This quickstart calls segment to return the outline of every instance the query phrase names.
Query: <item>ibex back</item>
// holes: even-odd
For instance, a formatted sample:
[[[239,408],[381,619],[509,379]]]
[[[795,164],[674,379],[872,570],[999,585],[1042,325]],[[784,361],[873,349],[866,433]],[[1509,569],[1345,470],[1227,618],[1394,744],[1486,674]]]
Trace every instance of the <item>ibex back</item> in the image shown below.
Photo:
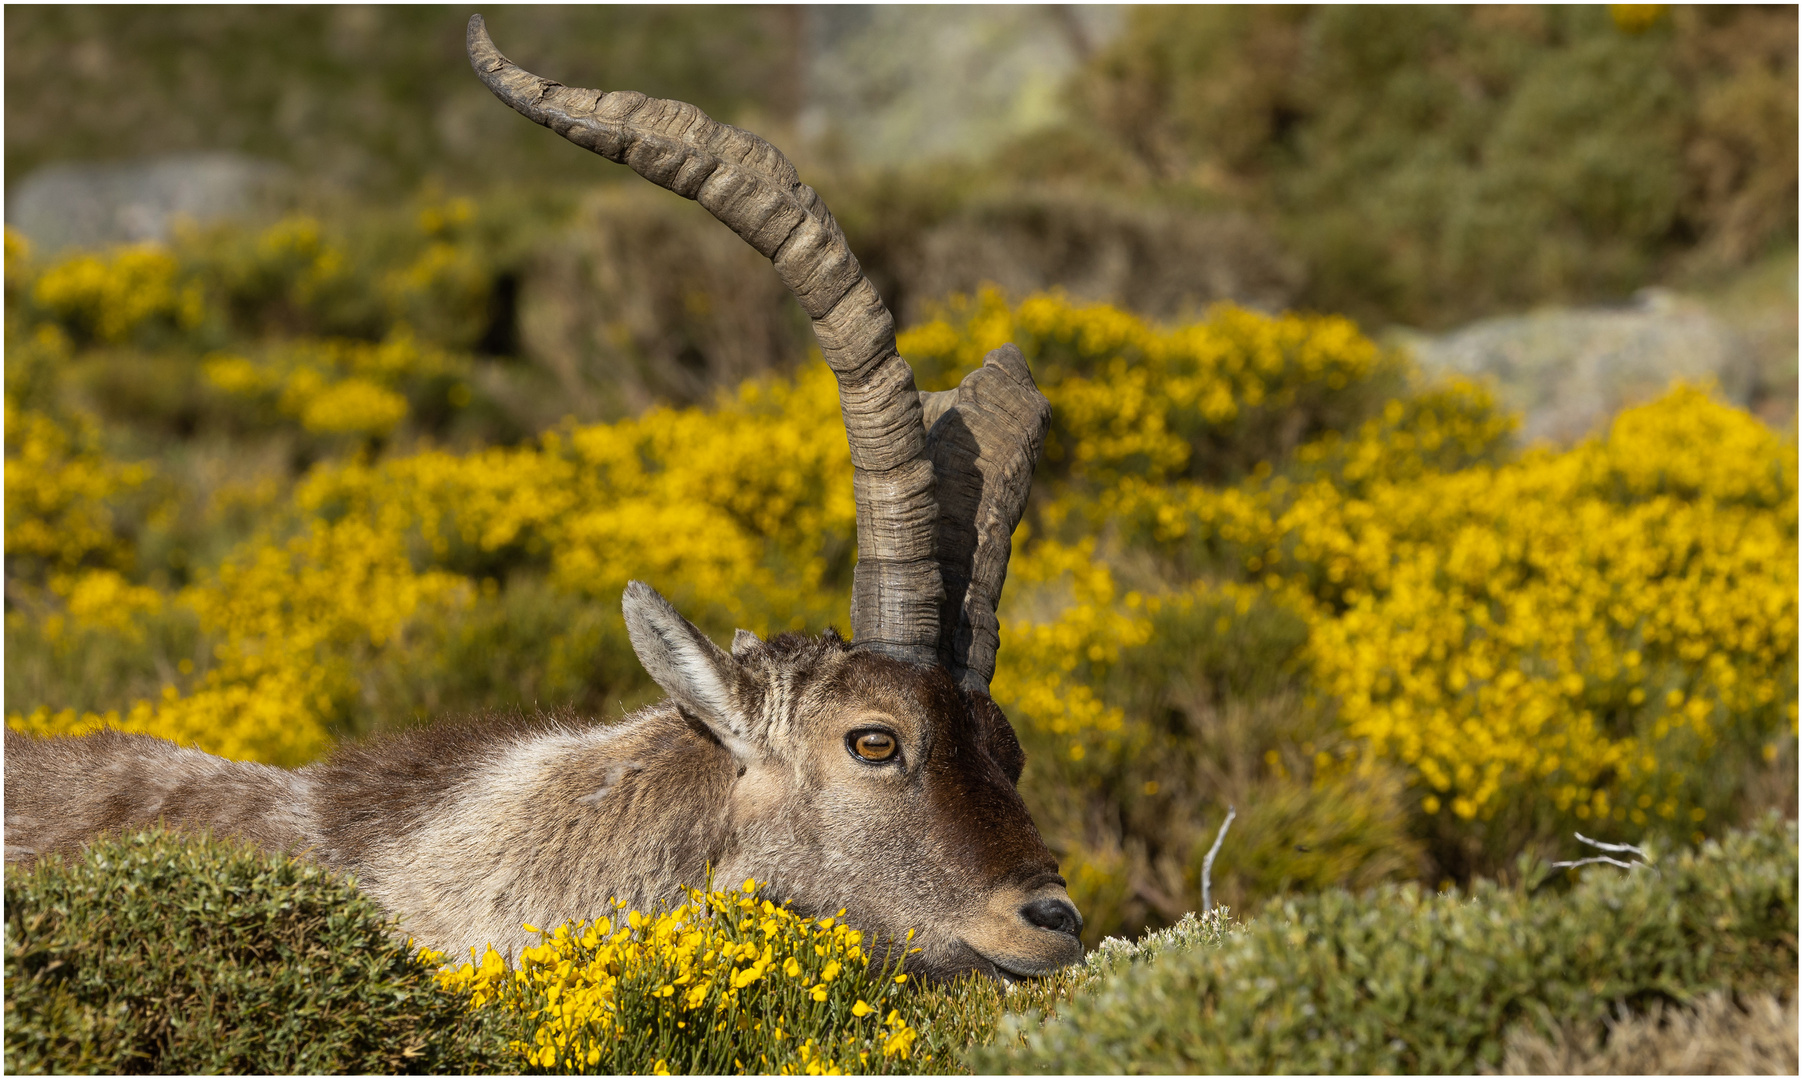
[[[6,858],[11,863],[77,847],[95,834],[159,820],[241,837],[349,872],[421,942],[458,952],[490,943],[511,954],[532,940],[522,924],[549,926],[602,913],[611,898],[642,908],[673,897],[678,886],[754,878],[805,914],[836,912],[881,941],[915,930],[911,966],[927,977],[974,971],[1014,978],[1045,973],[1079,958],[1081,919],[1015,787],[1025,758],[1006,717],[987,695],[999,637],[995,613],[1010,548],[1051,413],[1017,349],[999,348],[955,390],[922,395],[894,345],[893,323],[825,207],[773,146],[678,102],[568,88],[523,72],[497,53],[478,16],[469,25],[471,63],[495,93],[525,115],[703,205],[771,259],[809,314],[839,386],[854,470],[859,542],[851,615],[854,640],[786,634],[765,642],[742,629],[723,651],[644,583],[628,585],[622,608],[637,657],[670,698],[610,725],[572,718],[491,718],[442,724],[340,748],[323,763],[292,771],[220,759],[149,736],[111,731],[58,740],[6,733]]]

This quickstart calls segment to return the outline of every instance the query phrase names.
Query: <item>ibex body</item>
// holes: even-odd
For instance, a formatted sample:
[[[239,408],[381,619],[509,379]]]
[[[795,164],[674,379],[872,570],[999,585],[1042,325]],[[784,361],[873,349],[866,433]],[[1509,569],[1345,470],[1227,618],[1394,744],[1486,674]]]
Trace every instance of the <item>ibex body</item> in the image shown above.
[[[340,749],[323,763],[291,772],[217,758],[146,736],[112,732],[47,741],[6,733],[7,861],[73,848],[96,833],[158,820],[240,836],[348,871],[419,941],[458,952],[491,943],[511,953],[531,940],[521,924],[547,926],[604,913],[610,897],[641,908],[672,898],[677,886],[755,878],[805,913],[834,913],[883,939],[915,930],[913,967],[932,976],[971,970],[1013,977],[1043,973],[1078,958],[1080,918],[1015,788],[1024,759],[1010,725],[987,695],[997,641],[995,613],[1009,548],[1050,414],[1017,350],[999,349],[955,391],[923,396],[894,348],[893,325],[824,206],[773,147],[681,103],[566,88],[520,71],[495,52],[478,17],[470,23],[471,62],[498,95],[524,114],[702,204],[771,258],[810,314],[839,384],[855,472],[860,548],[852,606],[853,641],[784,635],[765,643],[743,630],[723,651],[645,584],[629,585],[622,606],[636,654],[670,699],[610,725],[567,719],[491,719],[430,727]]]

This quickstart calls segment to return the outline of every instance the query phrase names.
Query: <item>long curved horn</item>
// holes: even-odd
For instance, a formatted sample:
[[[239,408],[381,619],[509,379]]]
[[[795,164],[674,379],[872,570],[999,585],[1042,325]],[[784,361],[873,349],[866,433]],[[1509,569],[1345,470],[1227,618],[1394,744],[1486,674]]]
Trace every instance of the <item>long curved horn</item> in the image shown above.
[[[981,368],[969,374],[955,390],[921,394],[929,430],[928,447],[935,466],[940,513],[936,549],[945,591],[941,617],[940,661],[966,689],[988,693],[999,645],[999,625],[996,612],[1011,550],[1011,538],[1025,508],[1034,468],[1051,420],[1050,403],[1037,388],[1021,350],[1010,343],[988,353]]]
[[[851,622],[855,642],[919,664],[938,662],[942,585],[935,551],[936,507],[933,470],[912,370],[896,351],[893,319],[856,261],[831,213],[778,149],[751,133],[714,121],[693,105],[627,92],[574,89],[519,69],[499,53],[478,14],[469,21],[466,43],[473,68],[495,95],[526,117],[686,198],[695,200],[769,259],[809,316],[826,361],[836,374],[854,471],[859,557],[854,576]]]

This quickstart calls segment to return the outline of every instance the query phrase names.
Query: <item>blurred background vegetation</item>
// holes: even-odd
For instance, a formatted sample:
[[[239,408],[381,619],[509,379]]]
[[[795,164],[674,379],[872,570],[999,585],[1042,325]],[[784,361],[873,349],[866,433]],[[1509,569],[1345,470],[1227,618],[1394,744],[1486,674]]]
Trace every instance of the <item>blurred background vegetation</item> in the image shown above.
[[[1717,276],[1791,243],[1796,229],[1796,11],[1791,7],[1679,6],[1640,13],[1596,7],[1196,7],[907,10],[764,7],[507,8],[492,20],[497,39],[522,63],[574,85],[632,88],[687,100],[784,145],[845,219],[855,245],[900,313],[988,279],[1018,291],[1054,285],[1160,316],[1223,298],[1346,313],[1375,328],[1394,322],[1430,328],[1545,302],[1619,301],[1643,286]],[[229,151],[291,169],[290,198],[321,206],[383,204],[433,185],[452,194],[555,198],[545,227],[559,232],[582,195],[623,178],[494,105],[463,67],[461,8],[43,7],[26,8],[7,22],[6,170],[9,195],[43,165]]]
[[[1578,804],[1531,798],[1482,819],[1423,809],[1438,789],[1399,757],[1344,766],[1353,739],[1319,675],[1321,633],[1361,598],[1299,550],[1285,487],[1324,479],[1351,501],[1373,485],[1518,464],[1512,419],[1483,391],[1434,389],[1444,369],[1488,376],[1533,432],[1572,441],[1681,375],[1706,379],[1791,439],[1687,398],[1661,415],[1669,450],[1726,430],[1764,486],[1720,495],[1796,549],[1794,426],[1796,396],[1797,10],[1656,5],[1577,8],[505,8],[488,22],[509,57],[561,82],[678,97],[773,139],[826,198],[901,323],[924,386],[954,378],[992,332],[1037,335],[1028,352],[1062,412],[1007,612],[1023,628],[1002,648],[1050,685],[1074,670],[1096,713],[1069,729],[1016,712],[1033,755],[1025,790],[1098,936],[1165,924],[1193,907],[1198,864],[1229,801],[1241,807],[1215,886],[1236,908],[1284,890],[1506,873],[1524,846],[1556,853]],[[526,496],[559,498],[556,468],[614,437],[674,475],[664,433],[764,421],[772,393],[806,417],[834,415],[810,387],[808,324],[761,258],[702,211],[545,132],[498,104],[467,70],[463,8],[21,7],[6,13],[7,410],[6,705],[9,718],[197,703],[186,715],[299,732],[288,713],[257,713],[279,695],[335,736],[484,708],[573,706],[608,715],[656,696],[628,653],[608,575],[573,589],[559,560],[586,544]],[[804,429],[788,477],[729,462],[721,475],[788,508],[774,525],[716,490],[718,544],[758,603],[717,602],[687,569],[699,620],[719,634],[741,619],[840,621],[852,549],[832,506],[837,474]],[[1767,805],[1795,812],[1795,577],[1763,565],[1778,601],[1733,676],[1776,684],[1779,699],[1716,716],[1718,776],[1647,796],[1654,830],[1699,809],[1711,833]],[[1233,422],[1157,396],[1140,413],[1099,391],[1155,369],[1182,380],[1268,355],[1287,325],[1239,310],[1340,312],[1364,332],[1307,324],[1345,377],[1275,368],[1232,390]],[[1508,381],[1570,368],[1616,384],[1544,387],[1597,400],[1566,426],[1536,427],[1538,399]],[[1714,663],[1672,652],[1631,685],[1657,701]],[[1611,697],[1601,705],[1612,739],[1646,738],[1663,713]],[[383,517],[414,488],[453,524],[440,551],[423,516]],[[1271,512],[1235,539],[1215,516],[1243,495]],[[1261,593],[1268,571],[1311,575],[1307,602]],[[1601,502],[1629,515],[1653,496],[1625,481]],[[751,377],[794,373],[797,385],[719,398]],[[362,522],[406,538],[393,551],[346,537]],[[1644,792],[1607,769],[1583,783],[1631,800]],[[1136,474],[1158,482],[1162,509],[1121,495]],[[1588,693],[1632,692],[1587,658]],[[318,751],[306,741],[239,747],[272,758]],[[1690,503],[1722,494],[1710,479],[1672,489]]]

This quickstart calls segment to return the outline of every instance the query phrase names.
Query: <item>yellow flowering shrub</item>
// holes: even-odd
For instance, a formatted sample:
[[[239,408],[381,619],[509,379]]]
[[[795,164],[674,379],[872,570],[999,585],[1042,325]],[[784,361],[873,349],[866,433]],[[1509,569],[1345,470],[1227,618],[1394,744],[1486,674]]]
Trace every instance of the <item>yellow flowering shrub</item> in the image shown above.
[[[1642,33],[1658,23],[1667,14],[1670,4],[1608,4],[1610,16],[1617,27],[1626,34],[1635,35]]]
[[[1602,816],[1643,826],[1651,815],[1676,823],[1702,822],[1729,808],[1711,773],[1740,753],[1795,733],[1797,573],[1795,452],[1761,424],[1694,389],[1680,387],[1658,402],[1622,413],[1608,434],[1563,453],[1536,451],[1514,465],[1461,471],[1420,483],[1375,485],[1366,499],[1347,500],[1321,488],[1300,493],[1273,523],[1272,547],[1283,549],[1270,572],[1340,564],[1344,587],[1316,612],[1313,649],[1320,688],[1339,701],[1347,731],[1419,771],[1430,814],[1444,804],[1461,819],[1544,802],[1581,820]]]
[[[1679,387],[1657,402],[1622,413],[1608,435],[1566,451],[1536,450],[1511,463],[1439,469],[1435,456],[1478,459],[1504,426],[1474,410],[1395,402],[1351,439],[1324,440],[1298,452],[1299,478],[1262,475],[1234,488],[1129,483],[1099,502],[1164,546],[1190,545],[1283,597],[1308,617],[1317,690],[1336,703],[1344,728],[1373,754],[1403,762],[1421,779],[1424,809],[1470,819],[1547,807],[1582,821],[1600,815],[1641,825],[1651,816],[1690,824],[1726,809],[1725,794],[1700,764],[1716,757],[1725,736],[1741,753],[1795,731],[1796,495],[1794,451],[1758,421],[1694,388]],[[1436,394],[1477,402],[1480,391],[1456,387]],[[1398,426],[1411,410],[1429,422]]]
[[[80,414],[64,420],[43,412],[16,408],[10,395],[5,401],[5,549],[9,562],[26,558],[51,569],[68,571],[85,564],[122,565],[130,562],[130,547],[117,532],[112,504],[117,496],[143,484],[151,476],[148,466],[110,461],[100,449],[94,424]]]
[[[140,637],[142,632],[138,620],[141,615],[154,613],[162,609],[165,597],[158,590],[133,583],[115,569],[88,569],[75,574],[58,574],[51,579],[50,592],[64,599],[68,617],[79,625],[102,628],[128,638]]]
[[[591,596],[616,595],[635,575],[704,606],[720,618],[761,630],[800,629],[841,617],[856,524],[848,452],[839,422],[836,385],[829,371],[819,367],[790,380],[750,381],[712,410],[655,410],[637,419],[548,432],[535,448],[492,448],[468,455],[429,451],[372,465],[353,461],[317,470],[297,491],[296,504],[312,513],[366,520],[376,532],[409,537],[423,561],[472,568],[509,555],[544,562],[561,588]]]
[[[463,457],[433,450],[371,466],[355,460],[318,469],[298,491],[294,505],[306,529],[291,541],[256,541],[172,601],[198,612],[201,630],[217,638],[215,661],[192,691],[107,714],[40,708],[11,718],[17,726],[47,734],[85,730],[101,722],[194,743],[209,751],[281,764],[300,764],[325,749],[359,690],[357,667],[425,612],[468,603],[478,583],[450,568],[481,569],[494,557],[543,557],[561,587],[584,595],[617,595],[631,577],[645,577],[692,601],[691,610],[768,632],[823,624],[843,612],[845,586],[855,523],[847,455],[831,373],[821,371],[795,383],[750,384],[715,412],[660,410],[638,420],[548,434],[538,448],[486,450]]]
[[[31,295],[35,303],[70,328],[106,343],[124,342],[142,326],[156,321],[191,330],[205,318],[205,300],[199,286],[183,279],[178,261],[164,248],[151,243],[120,248],[104,254],[76,254],[47,267],[36,279]]]
[[[319,433],[380,436],[389,434],[408,414],[407,390],[433,379],[452,379],[467,372],[467,363],[419,340],[404,323],[378,343],[336,339],[287,341],[265,349],[256,361],[240,355],[214,354],[202,367],[209,384],[229,394],[274,404],[282,414],[297,419],[306,430]]]
[[[760,898],[750,879],[739,890],[687,891],[687,902],[664,912],[616,911],[615,916],[556,927],[510,965],[492,949],[464,964],[440,968],[439,982],[520,1035],[510,1043],[526,1071],[538,1073],[743,1073],[828,1075],[914,1071],[931,1064],[931,1055],[916,1054],[915,1002],[907,995],[901,943],[893,954],[871,955],[860,933],[834,918],[808,919]]]
[[[32,245],[24,234],[8,225],[3,230],[4,276],[9,301],[16,291],[21,291],[32,274],[31,270],[33,258]]]
[[[1254,460],[1316,428],[1360,417],[1362,399],[1394,381],[1400,367],[1343,318],[1294,315],[1272,317],[1223,305],[1196,324],[1165,328],[1108,305],[1078,305],[1056,294],[1031,297],[1012,308],[992,289],[969,300],[953,298],[944,316],[901,334],[899,344],[928,386],[952,385],[990,349],[1012,340],[1025,351],[1054,410],[1041,481],[1046,535],[1029,541],[1026,526],[1017,537],[1007,597],[1028,596],[1024,606],[1003,606],[1005,643],[992,689],[1018,724],[1049,736],[1059,753],[1080,762],[1096,745],[1119,750],[1125,717],[1120,707],[1103,700],[1102,684],[1123,650],[1146,645],[1152,630],[1149,613],[1188,590],[1161,586],[1155,593],[1117,589],[1115,567],[1123,542],[1138,543],[1135,493],[1148,493],[1152,516],[1177,517],[1173,492],[1208,490],[1191,478],[1269,467]]]
[[[594,596],[613,596],[634,576],[648,578],[717,620],[763,631],[810,627],[841,619],[856,520],[835,385],[829,372],[815,365],[791,380],[752,381],[712,410],[655,410],[638,419],[550,432],[534,448],[494,448],[467,455],[428,451],[375,464],[352,460],[318,469],[296,492],[298,509],[336,521],[361,520],[372,537],[405,537],[419,562],[470,571],[509,558],[543,561],[561,589]],[[1097,696],[1098,675],[1122,648],[1145,642],[1151,624],[1117,603],[1112,575],[1091,542],[1070,548],[1050,543],[1027,549],[1013,571],[1017,582],[1064,582],[1069,601],[1052,621],[1013,620],[994,692],[1026,722],[1054,736],[1069,737],[1065,752],[1081,761],[1085,735],[1119,732],[1122,712]],[[1253,331],[1260,317],[1224,310],[1215,316],[1218,340],[1191,333],[1183,363],[1195,366],[1199,355],[1232,372],[1236,390],[1265,385],[1255,375],[1298,368],[1300,381],[1370,375],[1378,360],[1372,347],[1345,364],[1323,360],[1345,328],[1331,320],[1294,320],[1263,336]],[[1175,354],[1141,321],[1104,307],[1083,309],[1047,299],[1027,309],[1027,330],[1115,358],[1127,344]],[[259,386],[245,362],[214,360],[208,376],[220,385]],[[1057,410],[1064,408],[1069,384],[1047,382]],[[1081,446],[1091,443],[1090,426],[1073,421],[1068,429]],[[943,334],[943,322],[906,339]],[[1288,400],[1296,390],[1256,391]],[[992,295],[974,322],[994,313]],[[1158,408],[1169,412],[1182,406],[1162,397]],[[1118,410],[1100,427],[1124,425]],[[1095,395],[1086,381],[1075,393]]]
[[[1054,405],[1054,425],[1046,447],[1048,462],[1100,484],[1132,476],[1152,481],[1194,475],[1213,475],[1279,449],[1317,426],[1339,424],[1358,412],[1360,392],[1383,385],[1398,372],[1398,360],[1385,355],[1346,318],[1289,314],[1273,317],[1222,304],[1197,324],[1166,328],[1107,305],[1077,305],[1056,294],[1030,297],[1012,308],[992,289],[969,301],[953,300],[946,316],[900,335],[899,344],[929,389],[952,385],[995,347],[1012,340],[1033,362],[1037,378]]]
[[[1103,700],[1096,690],[1104,672],[1119,659],[1122,649],[1145,644],[1153,627],[1140,609],[1147,603],[1134,593],[1118,604],[1113,574],[1107,564],[1097,559],[1095,540],[1088,538],[1072,546],[1048,541],[1029,547],[1011,564],[1010,581],[1015,589],[1059,587],[1066,592],[1056,616],[1048,621],[1013,617],[1004,624],[1007,647],[1000,652],[991,692],[1016,721],[1068,742],[1066,753],[1078,762],[1087,754],[1084,735],[1110,736],[1122,731],[1123,711]]]
[[[391,317],[431,328],[444,340],[471,341],[479,334],[488,316],[491,272],[486,260],[487,252],[471,230],[477,214],[474,204],[466,198],[426,199],[417,214],[416,227],[423,244],[406,264],[386,272],[378,286]]]
[[[323,289],[340,280],[345,271],[345,255],[339,247],[328,241],[319,221],[307,215],[295,215],[281,220],[252,238],[249,250],[237,259],[217,260],[217,272],[232,291],[253,292],[263,289],[281,289],[293,303],[304,306],[313,301]]]
[[[14,727],[43,734],[73,734],[103,724],[158,735],[229,757],[289,766],[304,764],[328,750],[336,723],[359,690],[356,661],[396,638],[417,617],[468,602],[470,591],[461,577],[441,572],[415,573],[398,536],[380,536],[360,520],[317,522],[303,535],[281,544],[256,545],[219,569],[215,577],[180,592],[173,601],[196,611],[202,629],[218,639],[214,664],[188,695],[168,686],[160,702],[139,701],[123,712],[83,713],[40,706],[29,714],[8,716]]]

